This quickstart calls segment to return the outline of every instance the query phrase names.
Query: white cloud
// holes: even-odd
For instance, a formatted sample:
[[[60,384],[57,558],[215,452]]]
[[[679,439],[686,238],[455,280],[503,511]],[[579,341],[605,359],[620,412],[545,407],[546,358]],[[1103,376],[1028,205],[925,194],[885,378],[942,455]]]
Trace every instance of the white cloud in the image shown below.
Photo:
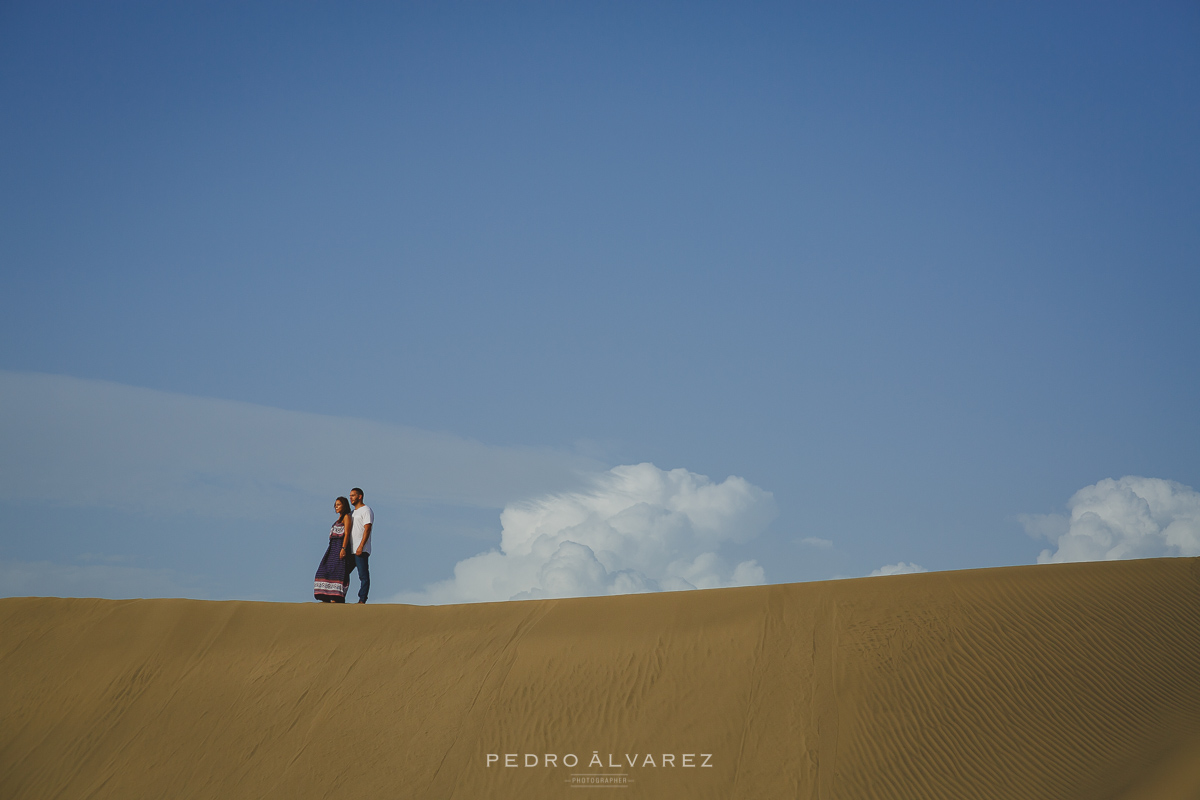
[[[1067,503],[1069,515],[1023,515],[1020,519],[1030,535],[1048,540],[1057,548],[1042,550],[1037,563],[1046,563],[1200,555],[1200,493],[1185,485],[1164,479],[1127,476],[1118,480],[1106,479],[1077,491]]]
[[[816,537],[806,537],[799,540],[799,543],[808,546],[820,549],[827,549],[832,548],[833,542],[827,539]]]
[[[647,463],[616,467],[597,477],[587,490],[550,494],[536,500],[508,505],[501,514],[502,534],[500,548],[458,562],[452,579],[428,585],[424,591],[397,595],[394,601],[414,603],[450,603],[612,594],[759,584],[766,582],[763,569],[754,561],[744,561],[732,567],[717,553],[724,542],[744,543],[761,532],[777,513],[772,495],[740,478],[731,476],[719,484],[683,469],[665,471]]]
[[[60,376],[0,371],[0,499],[11,501],[49,501],[68,505],[197,513],[218,517],[281,517],[311,507],[314,496],[325,502],[359,484],[366,490],[368,502],[417,503],[427,502],[501,509],[512,498],[572,488],[603,465],[591,459],[551,449],[490,446],[456,436],[366,420],[296,412],[244,403],[161,392],[106,382]]]
[[[871,572],[869,577],[921,573],[926,572],[926,569],[914,563],[898,562],[899,563],[884,566]]]

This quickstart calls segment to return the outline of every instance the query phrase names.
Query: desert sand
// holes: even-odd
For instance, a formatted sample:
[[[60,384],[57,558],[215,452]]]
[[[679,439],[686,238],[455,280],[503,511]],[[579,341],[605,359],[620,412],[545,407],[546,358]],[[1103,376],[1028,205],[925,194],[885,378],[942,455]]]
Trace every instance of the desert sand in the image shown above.
[[[584,792],[647,798],[992,798],[1167,799],[1200,797],[1200,558],[1021,567],[677,593],[434,607],[23,598],[0,600],[0,796],[4,798],[560,798]]]

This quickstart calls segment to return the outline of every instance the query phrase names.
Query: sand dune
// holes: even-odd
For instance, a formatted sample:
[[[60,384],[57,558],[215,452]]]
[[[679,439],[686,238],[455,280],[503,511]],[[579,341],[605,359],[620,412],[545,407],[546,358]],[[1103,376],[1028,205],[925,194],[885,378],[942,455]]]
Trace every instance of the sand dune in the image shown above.
[[[1161,560],[1011,568],[683,593],[441,607],[296,605],[234,602],[0,599],[0,798],[555,798],[587,791],[650,798],[1115,798],[1200,798],[1200,559]],[[575,783],[584,774],[606,775],[609,783]]]

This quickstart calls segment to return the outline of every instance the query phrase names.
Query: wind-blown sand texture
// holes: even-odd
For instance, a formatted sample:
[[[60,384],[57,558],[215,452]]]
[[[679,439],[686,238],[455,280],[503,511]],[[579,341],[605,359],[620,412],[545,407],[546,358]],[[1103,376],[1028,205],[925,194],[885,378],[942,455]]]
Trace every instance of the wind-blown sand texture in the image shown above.
[[[679,593],[435,607],[142,600],[9,599],[0,601],[0,798],[551,798],[575,796],[571,773],[625,774],[625,787],[583,790],[646,798],[998,798],[1163,799],[1200,797],[1200,559],[1159,560],[1024,567]],[[537,755],[538,767],[503,767],[505,754]],[[710,754],[711,767],[683,767],[682,754]],[[625,768],[588,769],[593,753]],[[561,765],[566,753],[581,759],[574,770]]]

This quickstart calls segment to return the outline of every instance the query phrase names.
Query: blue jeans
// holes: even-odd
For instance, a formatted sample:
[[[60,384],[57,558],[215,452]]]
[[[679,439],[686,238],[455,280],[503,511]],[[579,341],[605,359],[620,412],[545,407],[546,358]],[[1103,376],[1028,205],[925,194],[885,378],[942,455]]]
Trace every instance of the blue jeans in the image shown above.
[[[360,555],[354,555],[355,563],[350,572],[356,569],[358,570],[360,585],[358,596],[360,602],[366,603],[370,586],[369,565],[369,554],[365,553]],[[349,573],[347,573],[347,582],[349,579]]]

